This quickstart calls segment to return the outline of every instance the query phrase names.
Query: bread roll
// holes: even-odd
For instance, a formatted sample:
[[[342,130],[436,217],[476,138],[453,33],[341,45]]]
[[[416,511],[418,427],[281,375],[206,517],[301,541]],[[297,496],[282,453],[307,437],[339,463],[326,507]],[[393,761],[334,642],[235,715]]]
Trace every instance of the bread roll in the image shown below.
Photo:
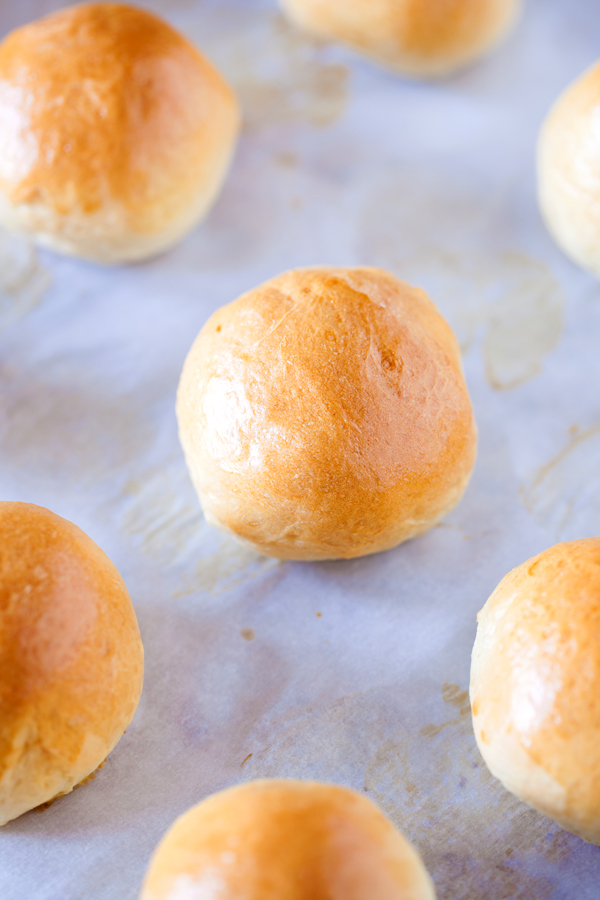
[[[559,97],[543,124],[538,144],[538,192],[540,208],[548,229],[562,249],[575,262],[600,277],[600,172],[598,108],[600,104],[600,62],[589,69]]]
[[[404,75],[425,78],[442,77],[472,62],[483,55],[502,39],[516,20],[522,5],[522,0],[281,0],[283,7],[298,25],[322,37],[339,40],[380,65]]]
[[[151,862],[141,894],[141,900],[284,900],[410,900],[435,900],[434,888],[417,852],[369,799],[348,789],[314,782],[266,780],[252,782],[214,794],[176,820],[158,847]]]
[[[470,688],[475,735],[480,750],[490,770],[513,794],[589,842],[600,844],[600,538],[591,538],[556,545],[513,570],[503,579],[479,614],[477,636],[473,652]]]
[[[459,350],[451,330],[423,291],[411,287],[384,271],[372,268],[322,268],[291,271],[275,278],[217,311],[202,329],[185,362],[178,393],[177,409],[181,440],[191,474],[207,519],[262,553],[284,559],[350,558],[384,550],[429,529],[455,506],[466,487],[475,458],[476,435],[472,411],[462,372]]]
[[[123,581],[109,559],[78,527],[47,510],[27,503],[0,502],[0,825],[45,802],[66,793],[93,772],[113,749],[133,717],[142,689],[143,649],[133,607]]]
[[[109,264],[140,259],[162,251],[176,242],[203,217],[218,193],[231,156],[238,127],[238,109],[233,93],[218,73],[188,41],[160,19],[144,10],[116,3],[93,3],[69,7],[11,33],[0,46],[0,224],[13,231],[23,233],[57,251]]]

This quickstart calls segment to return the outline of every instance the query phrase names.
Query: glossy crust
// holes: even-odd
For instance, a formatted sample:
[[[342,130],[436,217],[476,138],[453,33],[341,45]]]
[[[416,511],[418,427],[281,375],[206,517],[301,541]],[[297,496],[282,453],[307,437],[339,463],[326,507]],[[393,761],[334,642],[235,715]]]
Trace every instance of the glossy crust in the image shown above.
[[[218,192],[228,166],[238,128],[238,110],[235,96],[219,74],[184,37],[149,12],[115,3],[94,3],[69,7],[11,33],[0,46],[0,223],[9,229],[31,235],[41,243],[65,253],[107,263],[139,259],[159,252],[177,241],[205,214]]]
[[[592,538],[556,545],[513,570],[503,579],[480,613],[471,671],[471,699],[476,740],[489,769],[513,794],[589,842],[600,844],[600,538]]]
[[[242,539],[263,554],[290,559],[348,558],[382,551],[427,530],[456,505],[466,487],[476,455],[476,434],[471,406],[462,372],[459,350],[451,330],[423,291],[411,287],[380,269],[320,269],[294,270],[275,278],[217,311],[202,329],[185,362],[177,402],[180,435],[190,472],[208,520]]]
[[[141,894],[141,900],[218,900],[345,900],[435,900],[434,887],[416,851],[370,800],[348,789],[314,782],[266,780],[253,782],[217,793],[188,811],[174,823],[155,852]]]
[[[600,104],[600,64],[595,64],[561,95],[551,110],[542,127],[538,145],[538,194],[541,211],[548,228],[559,245],[572,260],[600,277],[600,161],[598,151],[598,120]]]
[[[76,526],[45,509],[26,503],[0,502],[0,825],[71,789],[102,764],[129,724],[139,701],[143,675],[143,649],[132,603],[117,570],[97,545]]]
[[[409,76],[428,78],[441,77],[472,62],[483,55],[502,39],[515,22],[522,7],[522,0],[281,0],[283,7],[297,24],[321,36],[342,41],[358,52],[387,68]]]

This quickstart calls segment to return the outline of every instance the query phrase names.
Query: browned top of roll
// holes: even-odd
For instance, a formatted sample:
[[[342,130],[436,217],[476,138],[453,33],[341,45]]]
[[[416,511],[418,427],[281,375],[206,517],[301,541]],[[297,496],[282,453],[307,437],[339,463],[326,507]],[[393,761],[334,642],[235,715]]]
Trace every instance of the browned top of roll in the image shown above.
[[[502,734],[514,734],[530,764],[548,775],[560,794],[560,805],[549,796],[546,811],[543,797],[534,797],[532,803],[591,839],[600,840],[600,537],[558,544],[513,570],[502,581],[480,613],[471,688],[476,731],[483,753]],[[509,777],[517,758],[498,757],[497,768],[505,767]]]
[[[497,31],[499,26],[515,7],[515,0],[403,0],[403,2],[393,2],[386,5],[387,17],[386,24],[391,25],[391,34],[403,47],[408,52],[432,59],[453,55],[459,52],[468,52]],[[363,5],[365,17],[368,15],[369,0],[350,0],[358,8]]]
[[[416,852],[369,799],[345,788],[313,782],[269,780],[252,782],[217,793],[179,817],[155,852],[141,896],[143,900],[166,900],[170,897],[220,896],[221,900],[326,900],[333,897],[349,900],[434,900],[433,886]]]
[[[180,431],[190,469],[207,511],[237,535],[262,545],[263,551],[309,558],[356,555],[383,549],[427,528],[459,500],[474,462],[476,443],[472,409],[464,381],[458,347],[451,330],[423,290],[413,288],[382,270],[367,267],[352,269],[321,268],[291,271],[267,282],[216,312],[204,327],[186,361],[178,396]]]
[[[392,68],[409,74],[427,76],[442,75],[477,58],[499,40],[515,20],[521,7],[521,0],[281,0],[283,6],[300,25],[318,33],[347,42],[357,50]]]
[[[600,101],[600,63],[596,62],[562,93],[553,106],[542,127],[538,144],[538,189],[541,211],[551,232],[564,251],[576,262],[600,276],[600,247],[598,239],[600,216],[598,201],[600,194],[600,182],[598,162],[598,135],[597,112]]]
[[[3,804],[9,804],[4,817],[12,817],[10,792],[2,778],[14,767],[24,766],[33,799],[57,770],[68,778],[69,771],[96,767],[106,756],[133,716],[141,691],[143,672],[143,650],[132,603],[117,570],[97,545],[76,526],[45,509],[26,503],[0,502],[0,784],[0,822],[3,817]]]
[[[132,229],[151,232],[188,201],[189,193],[194,194],[203,160],[213,164],[211,119],[219,114],[219,105],[235,106],[233,95],[219,74],[183,36],[157,17],[141,9],[115,3],[91,3],[67,8],[12,32],[0,46],[0,104],[4,134],[0,139],[0,185],[13,204],[41,202],[63,216],[76,209],[91,214],[107,201],[116,200],[129,212]],[[215,139],[223,140],[218,127]]]

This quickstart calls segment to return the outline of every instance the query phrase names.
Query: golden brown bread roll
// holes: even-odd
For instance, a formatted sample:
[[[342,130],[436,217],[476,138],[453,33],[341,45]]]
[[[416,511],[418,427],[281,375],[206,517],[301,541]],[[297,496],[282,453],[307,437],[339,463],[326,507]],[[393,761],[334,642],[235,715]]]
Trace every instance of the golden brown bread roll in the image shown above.
[[[180,434],[190,472],[207,519],[266,555],[289,559],[347,558],[382,551],[429,529],[455,506],[466,487],[476,454],[476,431],[457,344],[450,329],[425,293],[376,268],[324,268],[288,271],[218,310],[202,329],[187,358],[179,386],[177,406]]]
[[[556,545],[512,570],[500,583],[478,616],[479,623],[473,652],[470,689],[475,735],[480,750],[490,770],[513,794],[589,842],[600,844],[600,538],[591,538]]]
[[[339,40],[361,54],[391,70],[414,77],[431,78],[444,76],[482,56],[501,40],[516,20],[522,5],[522,0],[281,0],[283,7],[298,25],[322,37]]]
[[[221,185],[231,156],[238,127],[238,110],[235,96],[219,74],[187,40],[159,18],[143,10],[116,3],[92,3],[67,8],[10,33],[0,46],[0,224],[11,230],[29,235],[52,249],[98,262],[113,263],[140,259],[162,251],[180,239],[207,212]]]
[[[549,113],[542,127],[538,144],[538,194],[541,211],[549,230],[562,249],[574,261],[600,277],[600,159],[598,151],[598,108],[600,104],[600,62],[589,69],[560,96]]]
[[[252,782],[214,794],[177,819],[155,851],[141,894],[142,900],[335,900],[435,900],[434,887],[417,852],[369,799],[349,789],[314,782],[265,780]]]
[[[43,508],[26,503],[0,502],[0,825],[39,805],[67,792],[93,772],[113,749],[133,717],[143,687],[143,649],[134,610],[122,579],[106,555],[78,527]]]

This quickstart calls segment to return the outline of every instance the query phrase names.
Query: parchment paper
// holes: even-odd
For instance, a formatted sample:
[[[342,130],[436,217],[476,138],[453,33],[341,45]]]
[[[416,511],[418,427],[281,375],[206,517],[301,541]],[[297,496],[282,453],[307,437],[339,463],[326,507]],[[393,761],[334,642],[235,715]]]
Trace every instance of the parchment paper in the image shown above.
[[[387,75],[337,47],[315,44],[282,22],[274,0],[156,0],[144,4],[183,29],[218,64],[240,93],[247,123],[226,188],[206,223],[171,253],[139,266],[106,269],[67,260],[2,236],[0,247],[0,497],[42,504],[80,525],[107,551],[127,581],[139,618],[148,660],[143,698],[134,722],[95,780],[42,812],[31,812],[0,830],[0,897],[4,900],[135,900],[152,849],[176,816],[211,792],[257,776],[292,776],[344,783],[366,792],[417,845],[435,880],[440,900],[597,900],[600,896],[600,850],[583,843],[516,801],[488,774],[473,742],[467,691],[476,614],[503,574],[556,541],[600,532],[600,290],[597,282],[568,263],[545,232],[535,203],[534,148],[538,127],[557,93],[600,54],[600,7],[595,0],[529,0],[521,26],[493,57],[447,82],[426,86]],[[203,522],[175,433],[174,394],[184,357],[203,322],[218,306],[286,268],[320,263],[381,265],[428,290],[459,336],[480,431],[480,453],[474,478],[459,509],[427,535],[385,554],[356,561],[319,564],[280,563],[253,555]],[[6,0],[0,3],[0,32],[58,7],[53,0]]]

